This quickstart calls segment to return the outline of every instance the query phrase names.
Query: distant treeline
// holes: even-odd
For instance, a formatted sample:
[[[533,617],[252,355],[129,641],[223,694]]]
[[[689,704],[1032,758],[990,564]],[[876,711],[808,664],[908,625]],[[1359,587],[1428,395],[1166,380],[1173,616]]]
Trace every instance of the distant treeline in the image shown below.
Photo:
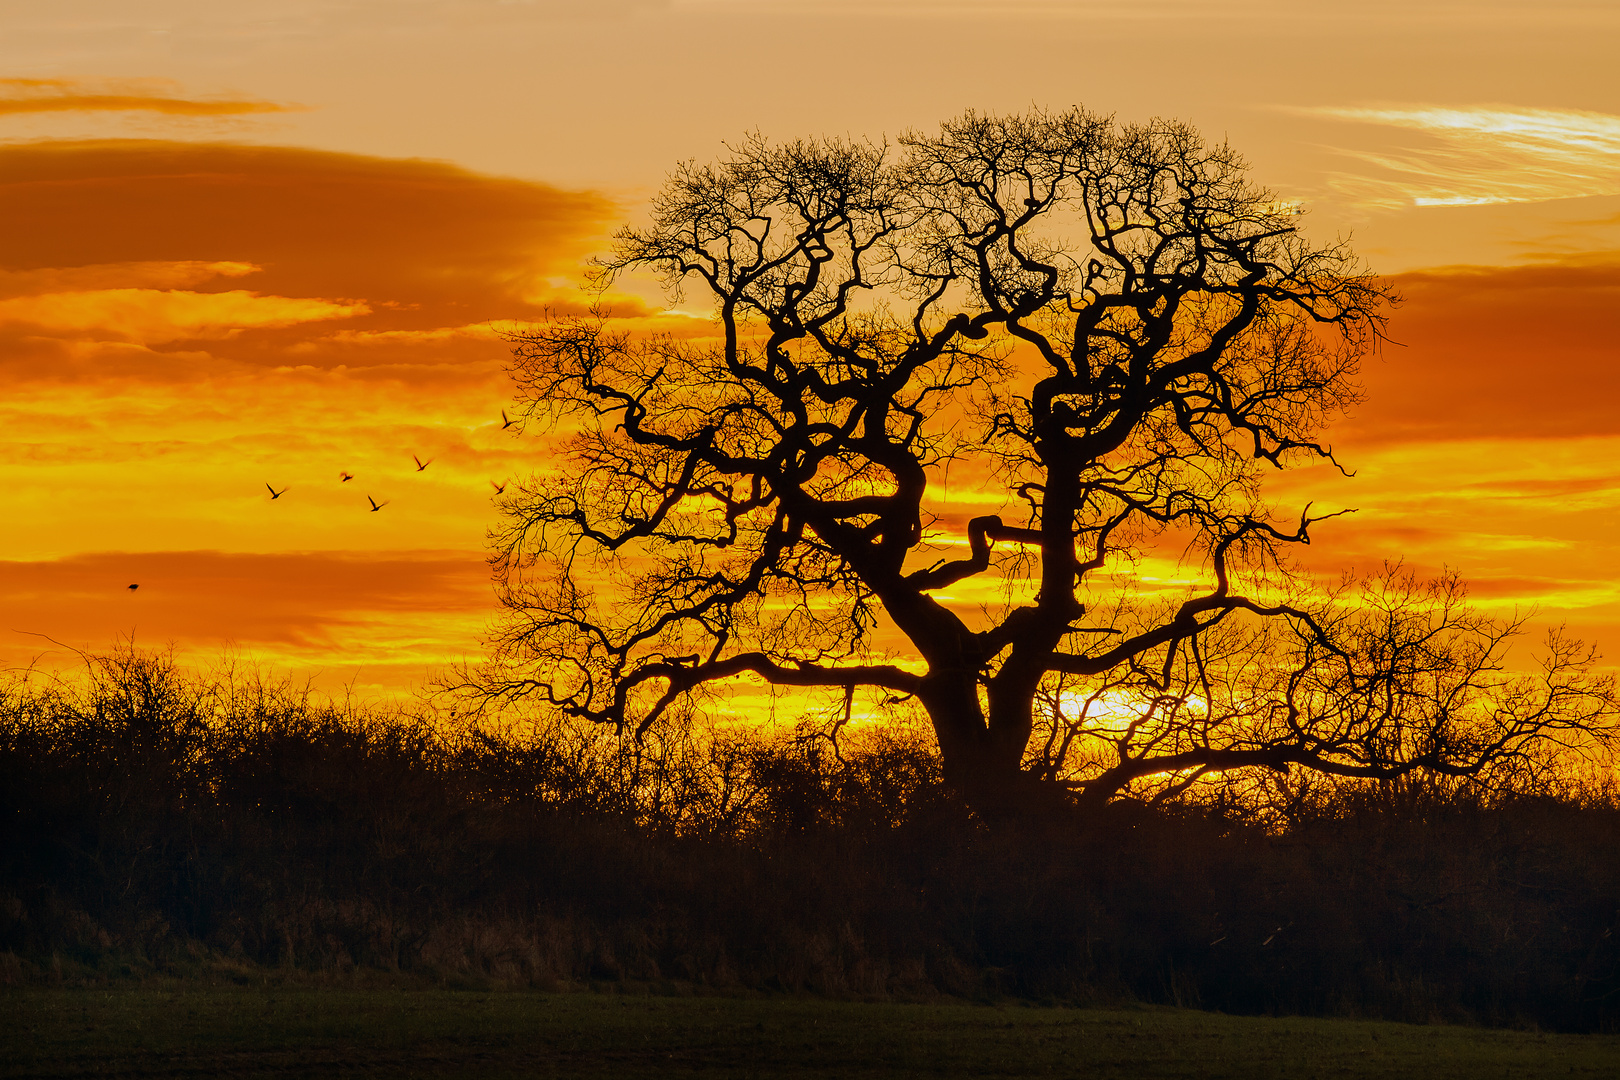
[[[702,988],[908,998],[950,995],[1069,1001],[1136,999],[1241,1012],[1328,1014],[1620,1030],[1620,807],[1608,789],[1481,798],[1464,788],[1335,788],[1266,812],[1237,798],[1149,807],[1124,802],[1085,817],[1057,814],[989,831],[947,793],[926,739],[876,734],[835,744],[811,731],[663,729],[641,745],[564,724],[498,734],[483,726],[334,702],[254,677],[187,675],[165,657],[125,652],[92,660],[81,678],[19,677],[0,687],[0,981],[95,981],[153,974],[349,978],[376,970],[461,985],[627,985],[670,993]]]

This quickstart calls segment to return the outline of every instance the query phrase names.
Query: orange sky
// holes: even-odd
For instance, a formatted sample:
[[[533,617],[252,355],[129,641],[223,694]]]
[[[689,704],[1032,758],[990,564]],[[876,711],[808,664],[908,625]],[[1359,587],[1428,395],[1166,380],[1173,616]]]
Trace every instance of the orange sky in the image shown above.
[[[1491,606],[1533,605],[1620,649],[1620,426],[1612,406],[1620,378],[1620,18],[1615,4],[1161,3],[737,0],[576,4],[550,0],[157,0],[0,3],[0,524],[0,665],[70,655],[48,641],[101,649],[122,633],[205,662],[229,647],[279,668],[372,691],[405,688],[438,665],[474,653],[493,604],[481,555],[492,481],[544,466],[543,448],[499,428],[506,389],[499,324],[578,304],[578,266],[683,157],[708,157],[741,132],[892,134],[960,111],[1078,103],[1133,119],[1170,114],[1232,139],[1280,196],[1304,204],[1313,235],[1347,234],[1408,299],[1390,326],[1396,345],[1366,366],[1367,401],[1333,433],[1353,481],[1315,470],[1280,478],[1276,498],[1360,509],[1317,529],[1312,565],[1371,567],[1386,557],[1460,569]]]

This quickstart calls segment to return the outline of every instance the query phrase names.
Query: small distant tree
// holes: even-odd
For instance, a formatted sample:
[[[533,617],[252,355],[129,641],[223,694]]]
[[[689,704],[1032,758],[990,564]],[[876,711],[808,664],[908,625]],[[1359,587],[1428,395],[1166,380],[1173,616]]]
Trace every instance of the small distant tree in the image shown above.
[[[1287,551],[1310,540],[1310,508],[1285,522],[1260,498],[1261,473],[1308,461],[1336,463],[1319,432],[1351,400],[1357,361],[1380,341],[1389,295],[1343,244],[1308,242],[1295,211],[1249,181],[1239,155],[1174,121],[1129,126],[1073,108],[1005,118],[971,113],[891,146],[820,138],[777,144],[751,136],[713,165],[680,165],[653,203],[650,224],[622,229],[599,283],[645,268],[710,305],[714,322],[695,336],[633,331],[597,315],[555,318],[514,335],[520,410],[561,440],[539,475],[505,495],[494,555],[507,615],[482,689],[634,732],[740,678],[837,695],[920,702],[936,733],[947,780],[984,812],[1005,811],[1059,790],[1096,802],[1153,782],[1162,791],[1230,770],[1300,766],[1341,776],[1386,779],[1420,771],[1471,776],[1540,738],[1602,728],[1611,698],[1585,654],[1561,645],[1537,690],[1499,672],[1502,636],[1455,605],[1402,603],[1400,619],[1315,601]],[[1198,582],[1169,602],[1132,587],[1132,559],[1177,549]],[[1471,658],[1477,675],[1464,695],[1418,684]],[[939,496],[946,480],[986,512],[967,514]],[[950,601],[950,591],[971,590],[981,609]]]

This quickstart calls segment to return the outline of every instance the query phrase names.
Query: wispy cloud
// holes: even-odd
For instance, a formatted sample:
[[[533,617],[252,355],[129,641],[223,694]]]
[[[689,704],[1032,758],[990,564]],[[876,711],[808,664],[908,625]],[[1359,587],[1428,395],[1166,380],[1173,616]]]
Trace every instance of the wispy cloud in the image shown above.
[[[259,100],[187,96],[179,93],[177,83],[159,79],[113,80],[87,80],[56,78],[0,78],[0,115],[59,112],[130,111],[151,112],[174,116],[213,117],[302,111],[305,107]]]
[[[338,302],[317,298],[266,296],[245,290],[206,293],[189,291],[124,288],[48,294],[0,300],[0,327],[16,323],[53,336],[88,336],[153,344],[185,339],[229,338],[248,328],[281,328],[307,322],[330,320],[369,314],[372,308],[360,302]]]
[[[1456,107],[1413,105],[1388,107],[1329,107],[1290,109],[1286,111],[1338,121],[1397,128],[1426,135],[1424,144],[1380,150],[1340,150],[1373,169],[1363,172],[1335,174],[1330,181],[1334,189],[1363,203],[1387,206],[1445,206],[1527,202],[1576,197],[1620,194],[1620,116],[1587,111],[1488,106]]]

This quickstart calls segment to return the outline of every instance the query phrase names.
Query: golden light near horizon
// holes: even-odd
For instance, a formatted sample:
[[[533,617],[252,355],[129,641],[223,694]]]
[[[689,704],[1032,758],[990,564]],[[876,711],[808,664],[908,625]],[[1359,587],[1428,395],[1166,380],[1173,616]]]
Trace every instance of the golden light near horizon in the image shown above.
[[[1135,14],[1083,3],[1030,4],[1005,13],[970,4],[878,4],[858,41],[822,45],[828,89],[812,103],[772,75],[818,15],[803,4],[617,4],[588,15],[548,4],[341,5],[157,4],[140,13],[88,1],[18,16],[18,35],[0,46],[0,468],[0,662],[12,667],[133,636],[205,661],[225,648],[376,694],[404,691],[450,662],[476,655],[493,603],[485,560],[495,486],[547,470],[545,439],[502,424],[512,396],[503,329],[552,312],[584,311],[583,268],[621,222],[638,219],[664,170],[756,128],[780,138],[829,132],[883,139],[970,106],[1005,110],[1078,101],[1126,116],[1175,115],[1228,137],[1315,237],[1348,231],[1405,296],[1384,355],[1365,366],[1366,401],[1331,430],[1351,481],[1323,468],[1276,476],[1267,498],[1359,511],[1320,526],[1309,554],[1314,573],[1374,569],[1390,557],[1427,572],[1456,567],[1493,609],[1531,608],[1609,643],[1620,634],[1620,587],[1612,573],[1620,527],[1620,428],[1606,404],[1620,382],[1620,91],[1587,68],[1620,38],[1620,23],[1597,10],[1563,12],[1552,28],[1581,25],[1574,41],[1503,5],[1461,30],[1436,9],[1375,6],[1358,29],[1315,9],[1280,27],[1264,4],[1156,5]],[[631,281],[612,304],[625,327],[706,334],[708,315]],[[959,546],[966,517],[995,509],[961,472],[943,493],[935,542]],[[966,35],[985,44],[975,69],[948,83],[924,58]],[[1155,80],[1126,79],[1144,60],[1122,51],[1150,15],[1162,47]],[[1437,49],[1458,34],[1484,52],[1517,52],[1520,64],[1491,73]],[[1131,569],[1143,589],[1182,589],[1191,574],[1167,555]],[[1267,59],[1242,72],[1207,64],[1211,39]],[[963,611],[1006,601],[967,582],[947,594]],[[730,56],[728,76],[680,56]],[[877,67],[863,59],[883,43],[895,59]],[[1066,60],[1086,37],[1090,67]],[[1426,49],[1437,57],[1427,69],[1403,58]],[[548,65],[516,63],[542,46]]]

